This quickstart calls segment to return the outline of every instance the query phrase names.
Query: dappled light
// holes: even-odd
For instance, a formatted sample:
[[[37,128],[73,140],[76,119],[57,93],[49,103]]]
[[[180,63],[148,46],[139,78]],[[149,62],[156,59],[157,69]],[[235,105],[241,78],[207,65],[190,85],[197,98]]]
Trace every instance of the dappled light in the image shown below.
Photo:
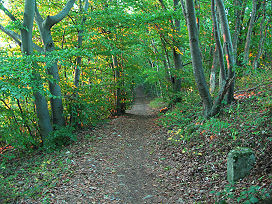
[[[44,1],[28,0],[0,0],[0,199],[0,203],[134,203],[270,203],[272,193],[272,68],[271,25],[272,9],[270,1],[222,0],[199,1],[187,0],[145,0],[141,1],[125,0],[48,0]]]

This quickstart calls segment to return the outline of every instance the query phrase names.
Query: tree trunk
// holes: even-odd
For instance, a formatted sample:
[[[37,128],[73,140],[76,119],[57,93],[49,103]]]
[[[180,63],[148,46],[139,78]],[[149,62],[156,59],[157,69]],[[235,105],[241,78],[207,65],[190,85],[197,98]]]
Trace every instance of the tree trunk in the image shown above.
[[[216,86],[216,75],[217,69],[219,65],[219,61],[218,54],[219,54],[218,49],[216,44],[215,47],[213,55],[213,61],[211,69],[210,80],[210,91],[212,94],[215,90]]]
[[[44,95],[37,91],[35,91],[34,94],[36,109],[37,115],[39,122],[40,131],[43,143],[46,142],[46,138],[53,130],[50,120],[50,116],[49,114],[47,102]]]
[[[266,26],[265,31],[262,30],[260,38],[258,47],[258,51],[253,63],[253,68],[255,69],[259,68],[258,67],[259,60],[263,53],[263,49],[265,40],[267,35],[267,31],[269,23]]]
[[[23,54],[30,55],[33,53],[33,49],[32,34],[34,17],[35,9],[35,0],[25,0],[25,7],[23,24],[24,28],[28,28],[27,29],[23,29],[21,30],[22,42],[22,50]],[[52,132],[52,127],[50,122],[50,118],[48,109],[47,102],[44,96],[38,91],[34,90],[33,94],[35,99],[36,111],[38,119],[42,141],[44,142],[46,141],[46,137]],[[40,78],[39,74],[38,74],[34,72],[35,78],[38,82],[38,84],[40,84],[39,80]],[[39,85],[42,87],[39,87],[43,89],[42,85]]]
[[[36,7],[35,14],[36,14],[35,18],[37,22],[41,37],[43,41],[44,47],[45,54],[50,57],[50,53],[54,51],[55,50],[55,46],[52,38],[51,29],[54,25],[61,21],[63,18],[67,16],[70,10],[74,4],[75,0],[69,0],[64,8],[59,13],[54,16],[49,16],[44,20],[41,16],[38,10],[37,5]],[[62,127],[60,126],[65,126],[65,120],[63,114],[62,96],[61,92],[61,88],[59,84],[60,78],[59,80],[59,75],[57,61],[52,61],[54,62],[48,62],[47,64],[48,74],[52,76],[54,80],[53,82],[49,80],[49,88],[50,92],[53,96],[50,100],[51,104],[53,123],[53,124]]]
[[[116,95],[115,93],[116,99],[116,115],[121,115],[125,113],[125,108],[122,99],[123,99],[121,85],[122,87],[121,78],[121,74],[120,67],[118,63],[118,60],[116,56],[112,56],[113,60],[113,66],[115,73],[115,79],[117,87],[116,88]]]
[[[223,86],[226,80],[226,73],[224,61],[224,58],[222,45],[220,39],[219,29],[217,17],[215,7],[215,1],[213,0],[211,2],[212,20],[213,18],[214,34],[216,43],[216,47],[218,51],[218,61],[220,68],[219,85],[220,90]]]
[[[258,65],[258,62],[260,58],[261,57],[263,52],[264,42],[266,38],[267,34],[267,30],[270,23],[270,19],[268,22],[265,27],[266,15],[266,4],[265,2],[267,1],[264,1],[263,6],[263,16],[260,26],[260,32],[261,30],[260,37],[258,47],[258,51],[254,60],[253,65],[253,69],[257,69]]]
[[[65,126],[65,121],[63,113],[63,109],[62,98],[61,88],[59,84],[60,81],[58,67],[56,60],[55,62],[49,63],[51,64],[47,67],[48,71],[48,74],[52,76],[54,80],[53,82],[51,81],[49,81],[49,90],[53,97],[50,98],[50,101],[52,113],[53,124],[61,127],[64,126]],[[53,41],[45,43],[45,47],[49,49],[45,49],[46,52],[49,53],[55,50],[55,47]],[[51,34],[50,32],[50,36],[51,38]]]
[[[80,72],[81,68],[82,58],[81,56],[77,56],[76,61],[76,65],[74,79],[74,83],[75,87],[78,87],[80,79]],[[78,32],[78,49],[80,49],[82,48],[83,38],[83,29],[79,29]],[[87,12],[89,4],[88,0],[85,0],[84,11],[85,12]],[[86,19],[85,15],[82,19],[81,24],[82,28],[84,24],[86,20]],[[80,1],[80,11],[82,12],[81,0]]]
[[[178,44],[176,47],[177,42],[173,39],[173,43],[175,47],[173,49],[173,56],[174,64],[176,72],[174,78],[174,86],[173,88],[175,93],[178,93],[180,91],[181,87],[181,81],[180,77],[178,77],[179,72],[183,69],[183,64],[180,52],[181,48]],[[179,33],[181,28],[180,25],[180,20],[176,19],[174,21],[174,30],[178,33]],[[177,10],[178,6],[179,0],[174,0],[174,10]],[[179,49],[179,53],[178,51]]]
[[[203,102],[204,113],[204,117],[208,118],[214,116],[219,113],[222,105],[222,101],[224,97],[229,90],[232,83],[234,79],[234,75],[232,78],[228,78],[225,82],[223,87],[220,90],[218,95],[213,103],[210,93],[207,84],[205,80],[204,72],[202,64],[201,53],[200,55],[199,41],[195,13],[193,0],[186,0],[186,4],[188,16],[188,26],[190,45],[191,55],[195,78],[199,92],[201,98]],[[225,12],[224,8],[221,3],[221,8]],[[230,36],[226,36],[227,40],[230,39]],[[223,26],[223,30],[226,30],[226,26]],[[224,36],[228,33],[224,32]],[[221,24],[226,23],[225,21]],[[221,16],[223,15],[221,12]],[[216,0],[219,1],[221,0]]]
[[[245,12],[247,1],[248,0],[243,0],[241,3],[241,0],[235,0],[235,14],[236,18],[235,23],[235,30],[232,39],[233,45],[233,49],[234,63],[236,63],[237,57],[237,53],[238,41],[240,34],[242,26],[241,27],[243,17]]]
[[[257,0],[253,0],[253,4],[252,9],[250,21],[247,34],[245,46],[244,51],[244,63],[247,64],[248,64],[249,60],[249,53],[250,49],[251,37],[252,33],[255,20],[256,14],[256,8]]]
[[[231,84],[228,91],[227,98],[227,103],[230,104],[234,99],[234,76],[235,74],[234,69],[233,50],[232,42],[229,27],[227,17],[225,11],[225,7],[222,0],[216,0],[216,4],[218,9],[221,23],[223,32],[223,36],[225,51],[226,58],[228,70],[228,79],[231,80]]]
[[[204,72],[202,64],[201,52],[200,51],[199,44],[198,31],[196,21],[194,5],[193,0],[186,0],[187,15],[188,19],[187,24],[188,22],[188,28],[190,44],[191,55],[195,78],[199,92],[200,95],[203,101],[204,115],[207,118],[212,107],[212,101],[207,84],[205,80]]]

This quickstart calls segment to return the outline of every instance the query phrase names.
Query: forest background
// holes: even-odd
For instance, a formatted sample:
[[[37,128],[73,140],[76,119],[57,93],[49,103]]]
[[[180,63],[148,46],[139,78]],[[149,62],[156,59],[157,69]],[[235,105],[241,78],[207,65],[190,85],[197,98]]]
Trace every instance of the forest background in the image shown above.
[[[250,98],[255,108],[261,112],[260,120],[255,121],[251,118],[246,119],[251,127],[264,127],[256,130],[248,129],[252,134],[257,132],[267,136],[265,141],[271,141],[271,128],[268,121],[271,121],[271,92],[263,90],[256,92],[259,87],[271,90],[271,34],[272,1],[266,0],[214,0],[210,1],[170,0],[109,0],[105,1],[73,0],[51,1],[17,0],[1,0],[0,5],[0,37],[2,41],[0,49],[0,93],[0,144],[3,152],[11,148],[22,152],[41,148],[52,150],[77,140],[75,131],[96,126],[106,119],[124,114],[134,101],[134,88],[141,86],[149,96],[155,98],[154,103],[164,103],[167,107],[160,112],[168,112],[162,116],[161,124],[175,133],[175,138],[169,137],[173,144],[182,140],[190,141],[193,135],[210,131],[209,138],[213,139],[222,129],[227,129],[234,141],[240,132],[223,121],[230,119],[232,112],[241,113],[244,109],[232,109],[239,99]],[[237,106],[245,106],[249,104],[239,101]],[[196,128],[200,123],[202,128]],[[194,114],[190,115],[191,110]]]

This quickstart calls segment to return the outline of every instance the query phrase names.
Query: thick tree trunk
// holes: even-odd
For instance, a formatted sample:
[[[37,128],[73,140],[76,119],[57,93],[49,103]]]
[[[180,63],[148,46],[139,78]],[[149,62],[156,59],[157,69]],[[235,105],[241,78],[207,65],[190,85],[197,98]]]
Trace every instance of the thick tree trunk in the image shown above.
[[[50,93],[54,96],[50,98],[50,99],[52,114],[53,124],[59,126],[65,126],[65,120],[63,114],[62,96],[61,92],[61,88],[59,84],[60,81],[58,68],[57,61],[55,61],[49,62],[51,61],[47,62],[47,68],[48,74],[52,76],[54,80],[55,81],[49,81],[49,87]],[[44,50],[47,56],[50,58],[50,53],[54,51],[55,50],[55,46],[52,38],[51,31],[49,28],[45,27],[40,27],[40,31],[41,35],[44,45]]]
[[[188,21],[187,20],[189,34],[190,46],[192,61],[194,72],[195,78],[199,92],[200,95],[203,101],[204,115],[207,118],[212,107],[212,101],[211,96],[209,92],[208,86],[205,80],[204,72],[202,64],[201,52],[200,51],[199,44],[198,31],[196,21],[194,5],[193,0],[186,0],[186,4]]]
[[[174,85],[173,83],[174,87],[173,88],[175,93],[178,93],[181,89],[181,79],[182,78],[178,77],[179,72],[183,69],[183,64],[181,58],[181,53],[180,55],[174,47],[173,51],[173,55],[174,63],[176,71],[174,78]],[[180,47],[177,48],[180,50]]]
[[[201,56],[200,52],[199,43],[195,13],[193,0],[186,0],[186,4],[188,16],[188,27],[190,43],[190,47],[193,67],[194,71],[195,78],[200,95],[203,102],[204,116],[207,118],[214,116],[219,113],[222,105],[222,101],[224,97],[229,90],[232,83],[234,79],[234,76],[224,81],[224,86],[220,89],[219,93],[214,102],[212,101],[210,93],[205,79]],[[229,33],[227,34],[225,30],[223,35],[229,35]],[[231,36],[227,36],[227,43]],[[225,12],[224,8],[221,3],[221,8]],[[226,25],[221,27],[226,30]],[[227,22],[223,20],[222,24]],[[229,46],[226,51],[229,51]],[[221,12],[221,16],[223,15]],[[216,0],[219,1],[221,0]],[[231,41],[230,44],[231,46]]]
[[[251,37],[252,33],[255,20],[256,14],[256,12],[257,0],[253,0],[253,4],[252,9],[250,21],[248,28],[248,30],[246,40],[244,51],[244,63],[247,64],[248,64],[249,60],[249,53],[250,49]]]
[[[228,78],[229,80],[232,79],[231,82],[227,95],[227,103],[230,104],[234,99],[234,83],[235,85],[234,77],[235,73],[234,68],[233,49],[231,37],[228,22],[227,17],[225,11],[225,7],[222,0],[216,0],[216,4],[218,9],[221,23],[223,32],[223,36],[225,51],[226,58],[228,70]]]
[[[50,116],[49,114],[47,102],[44,95],[37,91],[35,91],[34,94],[36,108],[37,116],[39,120],[40,134],[41,132],[42,141],[45,142],[46,142],[46,138],[53,130],[50,120]]]
[[[35,0],[25,0],[25,7],[23,24],[24,28],[28,28],[27,29],[23,29],[21,30],[22,42],[22,52],[27,55],[31,55],[33,52],[33,48],[32,35],[33,25],[35,10]],[[35,99],[36,111],[38,119],[42,141],[44,142],[46,141],[46,137],[52,132],[52,127],[50,122],[50,118],[48,109],[47,102],[44,96],[38,91],[34,90],[34,94],[33,94]],[[37,76],[35,78],[37,81],[39,85],[39,81],[40,77],[39,74],[35,73],[33,74]],[[40,88],[44,88],[40,84]]]
[[[44,46],[44,50],[46,54],[46,55],[50,57],[50,53],[54,51],[55,50],[55,46],[52,38],[51,29],[54,25],[61,21],[63,18],[67,16],[70,10],[74,4],[75,0],[69,0],[66,5],[59,13],[54,16],[49,16],[44,20],[41,16],[39,12],[37,7],[36,6],[35,14],[36,14],[35,18],[37,22],[41,37],[43,41]],[[54,125],[61,126],[65,126],[65,120],[63,114],[63,109],[61,89],[59,82],[60,81],[58,68],[57,61],[52,61],[54,62],[48,62],[47,64],[48,74],[52,76],[54,80],[53,82],[49,80],[49,86],[50,92],[53,96],[50,100],[51,104],[53,123]]]

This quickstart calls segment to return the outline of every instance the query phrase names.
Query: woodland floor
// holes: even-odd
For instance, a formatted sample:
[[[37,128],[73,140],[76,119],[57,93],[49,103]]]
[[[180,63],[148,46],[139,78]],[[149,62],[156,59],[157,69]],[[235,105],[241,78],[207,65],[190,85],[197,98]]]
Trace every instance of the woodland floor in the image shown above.
[[[38,196],[19,196],[8,201],[8,194],[4,201],[8,203],[133,203],[215,203],[217,197],[211,191],[222,192],[227,183],[226,176],[226,156],[233,145],[218,141],[213,147],[204,139],[201,147],[194,149],[197,145],[193,143],[189,145],[192,151],[184,153],[179,146],[172,145],[167,139],[169,137],[168,130],[157,124],[159,110],[148,107],[149,101],[139,92],[135,103],[129,111],[123,116],[117,117],[102,126],[83,131],[79,135],[79,141],[63,150],[58,154],[53,153],[49,158],[45,157],[41,166],[46,170],[42,173],[35,171],[35,164],[31,163],[26,166],[25,162],[17,166],[13,171],[26,173],[16,177],[16,185],[24,186],[25,191],[32,188],[32,184],[37,181],[41,183],[42,190],[38,190]],[[263,136],[263,142],[256,144],[257,158],[257,165],[249,177],[238,182],[237,186],[241,191],[250,185],[258,185],[262,188],[271,189],[271,151],[271,140],[266,148],[266,152],[261,152],[263,143],[268,142],[264,139],[271,136],[271,126],[269,122],[263,126],[268,133]],[[44,156],[38,155],[31,160],[37,161]],[[50,176],[46,176],[48,172],[52,172]],[[61,171],[57,166],[63,166]],[[11,175],[5,172],[1,175]],[[49,184],[42,184],[42,182],[49,182]],[[33,170],[25,170],[29,167]],[[18,190],[22,187],[16,186]]]
[[[156,142],[165,133],[155,124],[157,110],[153,110],[148,106],[149,102],[140,92],[131,109],[127,111],[125,115],[113,119],[104,126],[89,131],[85,131],[81,133],[84,138],[88,135],[89,140],[82,140],[71,146],[65,153],[70,162],[69,172],[60,176],[64,179],[59,180],[56,185],[47,192],[47,200],[51,203],[168,203],[160,184],[156,170],[158,165],[152,153],[156,147]],[[32,199],[23,199],[18,203],[40,203]]]
[[[156,140],[157,135],[161,133],[154,123],[155,116],[153,111],[149,108],[148,103],[144,97],[139,97],[131,110],[127,111],[126,115],[114,119],[105,126],[87,134],[92,134],[93,138],[99,138],[96,142],[85,143],[83,146],[79,145],[71,150],[69,154],[73,155],[71,159],[75,167],[73,176],[68,182],[57,187],[51,191],[53,202],[84,203],[156,203],[165,201],[154,171],[156,165],[151,155],[153,147],[152,141]]]

